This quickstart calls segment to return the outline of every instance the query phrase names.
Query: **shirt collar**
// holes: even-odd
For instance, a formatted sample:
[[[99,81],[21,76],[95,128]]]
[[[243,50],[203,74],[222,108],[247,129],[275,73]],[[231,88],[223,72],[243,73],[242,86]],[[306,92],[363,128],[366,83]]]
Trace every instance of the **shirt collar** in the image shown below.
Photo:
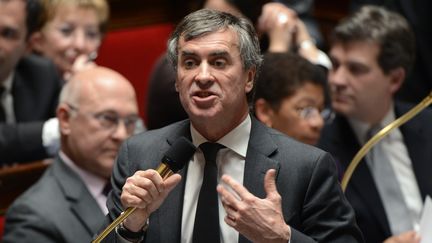
[[[216,142],[221,144],[230,149],[241,156],[246,157],[247,149],[249,141],[251,128],[251,119],[249,114],[239,125],[223,137]],[[193,144],[197,147],[201,144],[208,141],[208,140],[201,135],[191,124],[191,132],[192,140]]]
[[[2,84],[0,84],[1,85],[5,88],[5,94],[7,93],[11,93],[12,86],[13,82],[13,78],[15,74],[15,71],[12,71],[8,77],[6,78]]]
[[[108,181],[85,170],[79,167],[62,151],[60,151],[59,154],[60,157],[71,170],[78,174],[78,175],[84,183],[85,184],[87,188],[93,196],[95,198],[102,194],[102,192],[105,186]]]
[[[356,136],[361,144],[362,144],[366,143],[367,133],[370,128],[371,128],[372,124],[369,124],[353,118],[348,118],[348,121],[353,129]],[[383,128],[395,120],[395,114],[393,106],[391,106],[391,107],[385,116],[379,124],[382,128]],[[394,134],[390,133],[389,135],[388,133],[388,137],[394,136]]]

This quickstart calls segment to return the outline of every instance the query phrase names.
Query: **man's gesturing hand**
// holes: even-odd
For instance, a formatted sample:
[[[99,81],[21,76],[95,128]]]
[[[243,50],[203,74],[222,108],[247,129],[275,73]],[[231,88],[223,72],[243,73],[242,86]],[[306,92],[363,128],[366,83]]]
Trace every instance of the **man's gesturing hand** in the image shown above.
[[[227,213],[225,218],[225,222],[247,238],[254,242],[282,242],[286,243],[290,239],[291,233],[291,229],[284,221],[281,206],[281,197],[277,190],[275,182],[275,177],[276,171],[272,169],[266,172],[264,183],[264,187],[268,197],[261,199],[252,194],[242,185],[235,181],[229,176],[223,175],[221,179],[227,185],[218,185],[217,190],[220,195],[222,203]],[[236,195],[225,187],[230,187],[238,195]]]

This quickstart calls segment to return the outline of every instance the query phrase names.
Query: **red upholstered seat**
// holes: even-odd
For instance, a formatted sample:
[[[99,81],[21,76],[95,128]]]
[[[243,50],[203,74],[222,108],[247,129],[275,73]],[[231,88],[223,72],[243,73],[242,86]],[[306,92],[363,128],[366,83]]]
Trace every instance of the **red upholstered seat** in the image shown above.
[[[152,25],[143,27],[119,30],[108,32],[102,44],[97,61],[98,64],[104,66],[114,69],[122,74],[131,81],[136,90],[140,114],[145,119],[145,106],[148,80],[155,61],[166,49],[166,44],[170,34],[173,29],[173,24],[168,24]]]
[[[2,216],[4,215],[0,216],[0,242],[1,242],[4,230],[4,216]]]

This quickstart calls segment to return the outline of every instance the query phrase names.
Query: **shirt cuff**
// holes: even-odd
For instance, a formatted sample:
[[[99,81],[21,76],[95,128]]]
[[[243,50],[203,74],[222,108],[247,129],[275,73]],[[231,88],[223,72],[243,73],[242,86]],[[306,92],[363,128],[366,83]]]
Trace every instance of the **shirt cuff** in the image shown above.
[[[317,58],[315,62],[316,65],[320,65],[324,67],[328,70],[332,69],[332,64],[328,56],[322,51],[318,49],[318,54]]]
[[[42,133],[42,141],[46,151],[49,156],[53,156],[59,151],[60,145],[60,140],[59,123],[57,118],[51,118],[44,123]]]
[[[135,243],[140,242],[144,239],[142,237],[133,241],[127,239],[121,236],[118,231],[119,226],[118,225],[115,229],[116,237],[119,243]]]

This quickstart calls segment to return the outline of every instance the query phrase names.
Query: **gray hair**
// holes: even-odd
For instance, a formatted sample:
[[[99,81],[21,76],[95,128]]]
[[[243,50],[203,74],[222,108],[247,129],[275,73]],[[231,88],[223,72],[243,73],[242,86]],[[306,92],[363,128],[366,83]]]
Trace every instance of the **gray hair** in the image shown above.
[[[252,68],[256,68],[256,73],[254,79],[254,83],[256,79],[263,60],[260,49],[258,37],[251,22],[245,18],[235,16],[231,14],[214,10],[206,9],[201,9],[186,16],[177,26],[168,41],[168,58],[175,69],[177,68],[178,56],[178,45],[180,37],[184,37],[185,42],[220,30],[231,28],[238,36],[239,43],[238,44],[240,55],[245,70]],[[252,101],[253,89],[248,95],[248,100]]]
[[[81,85],[81,81],[79,80],[68,80],[70,81],[66,82],[62,89],[60,93],[59,100],[59,106],[62,104],[66,104],[75,106],[79,106],[80,93]]]

